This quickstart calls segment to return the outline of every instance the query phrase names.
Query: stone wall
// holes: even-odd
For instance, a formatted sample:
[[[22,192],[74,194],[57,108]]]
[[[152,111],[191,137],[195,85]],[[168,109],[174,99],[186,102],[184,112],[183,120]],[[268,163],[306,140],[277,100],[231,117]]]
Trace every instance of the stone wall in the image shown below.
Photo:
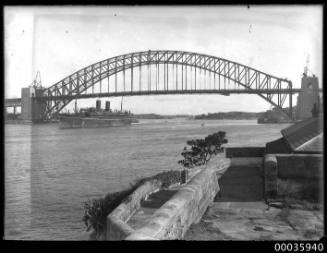
[[[323,159],[323,155],[319,154],[277,154],[276,156],[278,164],[278,177],[283,178],[302,178],[307,179],[320,178],[322,177]]]
[[[288,197],[317,202],[322,201],[323,181],[323,155],[319,154],[270,154],[265,156],[264,163],[265,187],[265,194],[266,198]]]
[[[277,186],[278,172],[278,168],[277,159],[275,155],[271,155],[269,154],[265,156],[264,161],[264,194],[266,199],[269,198],[276,198],[278,190]]]
[[[140,229],[136,230],[129,226],[127,222],[140,207],[142,200],[162,187],[159,181],[150,181],[141,186],[134,192],[107,217],[107,223],[106,240],[154,240],[177,239],[181,239],[191,224],[199,221],[209,205],[219,191],[218,180],[230,165],[230,159],[222,159],[222,155],[218,155],[212,158],[208,164],[200,166],[189,171],[186,184],[182,185],[176,194],[155,212],[148,223]]]
[[[152,180],[147,182],[146,182],[138,188],[119,205],[113,212],[108,215],[107,220],[107,227],[106,236],[107,240],[123,240],[135,230],[129,226],[127,222],[130,218],[140,207],[141,201],[154,192],[160,189],[162,183],[157,180]]]
[[[226,156],[226,158],[239,157],[263,157],[265,153],[265,147],[232,147],[228,148],[225,148]]]
[[[191,224],[196,223],[199,221],[209,205],[213,200],[219,190],[217,174],[217,165],[213,164],[212,165],[201,171],[186,184],[169,200],[159,209],[155,212],[148,223],[143,227],[131,233],[125,240],[161,240],[182,239]]]

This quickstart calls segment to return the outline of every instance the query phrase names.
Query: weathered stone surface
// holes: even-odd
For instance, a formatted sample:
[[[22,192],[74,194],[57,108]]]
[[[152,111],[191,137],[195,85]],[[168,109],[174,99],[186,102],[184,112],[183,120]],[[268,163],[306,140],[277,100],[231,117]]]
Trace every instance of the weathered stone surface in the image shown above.
[[[262,158],[254,158],[249,160],[248,158],[230,158],[230,166],[218,180],[219,185],[221,190],[220,189],[219,195],[215,197],[215,201],[254,201],[263,200],[264,196],[263,187],[263,179]]]
[[[127,238],[129,240],[142,240],[169,239],[178,239],[182,238],[188,227],[194,222],[198,222],[218,191],[219,192],[218,179],[226,170],[230,164],[230,159],[224,159],[221,155],[217,155],[207,164],[190,170],[186,179],[187,184],[182,186],[178,185],[169,189],[169,191],[179,190],[175,200],[175,196],[162,207],[158,206],[156,211],[154,206],[150,206],[153,208],[140,208],[142,199],[146,199],[150,194],[160,187],[154,182],[142,185],[108,216],[107,221],[107,240],[122,240]]]
[[[143,241],[158,240],[160,239],[158,239],[153,237],[148,235],[149,234],[136,233],[138,234],[132,233],[133,234],[129,235],[128,240]]]
[[[321,178],[323,174],[323,165],[322,167],[323,161],[323,154],[275,154],[278,162],[278,177],[288,179],[298,179],[302,178],[306,179]]]
[[[231,147],[229,148],[225,148],[226,150],[226,156],[227,158],[238,157],[264,157],[265,147]]]
[[[261,157],[243,157],[239,158],[239,157],[234,158],[234,157],[230,159],[231,163],[230,166],[255,166],[259,165],[262,166],[263,158]]]
[[[142,207],[141,205],[141,208],[135,212],[131,218],[127,221],[127,224],[134,229],[134,230],[142,227],[148,222],[150,218],[157,209],[158,208],[152,208]]]
[[[107,240],[123,240],[135,230],[131,228],[131,227],[121,220],[116,217],[115,217],[112,216],[107,219]]]
[[[271,207],[280,208],[280,209],[284,207],[285,205],[283,202],[275,201],[271,202],[270,201],[268,205]]]
[[[264,182],[265,194],[265,198],[274,198],[277,196],[278,188],[277,180],[278,176],[278,169],[277,160],[276,156],[269,154],[265,156],[264,161]]]
[[[323,179],[303,179],[299,178],[301,179],[278,179],[278,196],[281,197],[285,197],[302,200],[307,200],[312,202],[321,203],[322,203],[323,199]]]
[[[322,155],[306,154],[271,154],[265,156],[264,164],[265,188],[265,198],[273,198],[288,197],[308,200],[316,202],[321,202],[323,198],[322,191],[323,187],[322,172],[323,167],[322,164]]]
[[[107,217],[107,227],[106,236],[107,240],[122,240],[126,238],[130,234],[135,230],[127,224],[128,219],[140,208],[140,204],[142,200],[146,198],[149,194],[160,189],[162,183],[157,180],[152,180],[146,182],[138,188]]]
[[[322,211],[315,211],[295,209],[286,209],[270,208],[263,202],[219,202],[210,207],[206,212],[200,222],[192,225],[185,235],[184,240],[315,240],[320,239],[323,235],[323,218]]]
[[[198,173],[195,177],[192,178],[190,182],[185,185],[169,200],[159,209],[155,212],[148,223],[143,227],[134,231],[131,235],[126,238],[126,240],[140,240],[144,239],[148,240],[152,238],[161,240],[178,239],[182,239],[185,233],[191,224],[200,220],[203,214],[219,190],[218,182],[216,174],[217,166],[215,165],[209,165],[207,168]]]

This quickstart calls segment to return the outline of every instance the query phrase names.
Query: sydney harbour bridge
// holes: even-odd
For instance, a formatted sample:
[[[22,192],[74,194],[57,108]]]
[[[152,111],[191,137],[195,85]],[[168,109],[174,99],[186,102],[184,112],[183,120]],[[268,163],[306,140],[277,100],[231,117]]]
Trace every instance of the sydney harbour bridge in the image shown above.
[[[135,52],[112,57],[90,65],[75,72],[47,88],[39,87],[29,95],[32,106],[24,110],[24,98],[5,100],[5,106],[22,106],[22,111],[33,110],[37,113],[30,113],[32,118],[51,119],[56,115],[72,101],[78,99],[106,97],[155,95],[188,94],[219,94],[223,95],[238,94],[254,94],[259,96],[276,108],[279,109],[292,118],[292,94],[300,92],[302,89],[294,89],[290,80],[274,76],[248,66],[235,62],[214,56],[192,52],[163,50],[151,50],[147,51]],[[28,98],[25,98],[25,108],[28,103]],[[285,106],[285,101],[288,96],[288,105]]]

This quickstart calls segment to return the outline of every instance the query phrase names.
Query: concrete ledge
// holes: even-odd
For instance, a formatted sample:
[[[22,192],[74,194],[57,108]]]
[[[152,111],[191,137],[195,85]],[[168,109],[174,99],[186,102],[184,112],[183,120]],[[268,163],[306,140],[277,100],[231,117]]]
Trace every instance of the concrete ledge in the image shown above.
[[[231,159],[230,157],[231,165],[232,166],[255,166],[259,165],[261,166],[263,162],[263,157],[232,157]]]
[[[263,157],[265,153],[265,147],[228,147],[230,148],[225,148],[226,156],[226,158],[239,157]]]
[[[209,205],[213,200],[219,190],[217,174],[217,164],[215,163],[216,159],[213,159],[213,161],[209,163],[207,167],[201,171],[186,184],[169,200],[159,209],[154,213],[147,224],[143,227],[131,233],[125,240],[161,240],[182,239],[191,224],[196,223],[199,221]]]
[[[107,223],[106,240],[123,240],[135,230],[126,223],[130,218],[140,207],[141,201],[146,198],[152,193],[159,190],[161,186],[161,182],[157,180],[153,180],[146,182],[138,188],[119,205],[107,218]]]
[[[231,159],[226,159],[224,155],[224,153],[223,153],[212,157],[209,163],[189,169],[188,174],[188,176],[186,182],[187,183],[194,177],[199,173],[205,169],[215,169],[217,173],[218,179],[227,169],[227,168],[231,166]]]

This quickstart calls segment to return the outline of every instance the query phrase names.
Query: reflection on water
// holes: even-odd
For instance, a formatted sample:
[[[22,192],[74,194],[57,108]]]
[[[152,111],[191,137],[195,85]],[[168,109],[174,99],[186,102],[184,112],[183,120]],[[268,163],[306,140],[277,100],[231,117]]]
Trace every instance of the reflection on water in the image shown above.
[[[139,124],[122,127],[86,129],[66,129],[60,130],[56,124],[36,125],[5,125],[5,239],[50,240],[83,240],[87,239],[84,225],[81,220],[83,214],[82,203],[88,199],[102,196],[111,191],[116,191],[125,187],[134,180],[141,177],[153,175],[161,171],[175,169],[179,166],[176,162],[181,158],[180,154],[188,139],[200,138],[217,131],[227,131],[228,146],[262,146],[267,142],[280,137],[280,131],[287,124],[273,124],[259,125],[253,120],[221,120],[201,121],[181,119],[164,120],[141,120]]]

